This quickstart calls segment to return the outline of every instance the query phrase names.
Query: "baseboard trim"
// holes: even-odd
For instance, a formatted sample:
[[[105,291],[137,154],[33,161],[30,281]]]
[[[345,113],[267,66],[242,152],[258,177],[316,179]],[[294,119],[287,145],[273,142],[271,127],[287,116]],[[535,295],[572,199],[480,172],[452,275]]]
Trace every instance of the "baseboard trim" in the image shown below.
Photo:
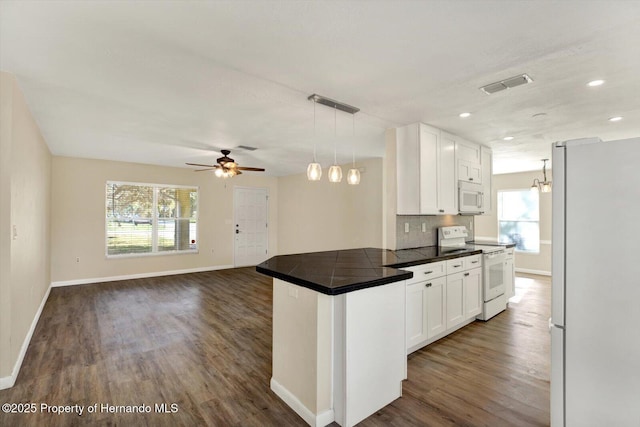
[[[62,281],[56,281],[51,283],[51,287],[59,287],[79,285],[116,281],[165,276],[212,271],[233,268],[233,265],[223,265],[219,266],[215,266],[186,269],[166,271],[142,273],[137,274],[91,278]]]
[[[0,377],[0,390],[10,388],[14,386],[29,345],[38,322],[51,290],[51,286],[49,286],[35,315],[29,330],[24,340],[19,353],[18,358],[15,363],[11,376],[7,377]]]
[[[303,419],[308,424],[313,427],[323,427],[335,421],[335,415],[334,410],[330,409],[319,414],[314,414],[288,390],[280,384],[272,377],[270,383],[271,390]]]
[[[551,272],[547,271],[531,269],[525,269],[516,267],[515,270],[517,272],[522,273],[539,275],[546,276],[551,276]]]

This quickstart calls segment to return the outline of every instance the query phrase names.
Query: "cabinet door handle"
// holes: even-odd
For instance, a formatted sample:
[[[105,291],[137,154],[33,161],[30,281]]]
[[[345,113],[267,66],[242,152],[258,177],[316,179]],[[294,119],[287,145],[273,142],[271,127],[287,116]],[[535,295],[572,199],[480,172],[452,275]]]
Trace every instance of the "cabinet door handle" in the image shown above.
[[[470,176],[469,181],[473,181],[473,178],[471,177]]]
[[[444,213],[444,209],[439,209],[440,214],[441,213]]]
[[[477,259],[476,261],[473,261],[470,263],[474,264],[478,263]]]
[[[461,267],[461,265],[455,265],[452,267],[457,268]]]
[[[432,271],[428,271],[424,273],[426,275],[431,274],[434,272]]]
[[[471,274],[467,272],[468,273],[464,273],[464,276],[468,276]]]
[[[432,283],[428,283],[424,286],[429,287],[433,286],[432,285]]]

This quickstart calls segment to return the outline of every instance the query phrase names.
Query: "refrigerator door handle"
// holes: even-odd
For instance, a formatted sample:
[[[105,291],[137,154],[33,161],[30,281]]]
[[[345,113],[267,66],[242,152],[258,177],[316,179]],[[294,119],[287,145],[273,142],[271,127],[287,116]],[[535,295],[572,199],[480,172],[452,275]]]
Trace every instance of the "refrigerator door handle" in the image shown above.
[[[552,318],[549,318],[548,321],[548,325],[549,333],[551,333],[552,328],[556,328],[564,331],[564,326],[560,325],[554,323]]]

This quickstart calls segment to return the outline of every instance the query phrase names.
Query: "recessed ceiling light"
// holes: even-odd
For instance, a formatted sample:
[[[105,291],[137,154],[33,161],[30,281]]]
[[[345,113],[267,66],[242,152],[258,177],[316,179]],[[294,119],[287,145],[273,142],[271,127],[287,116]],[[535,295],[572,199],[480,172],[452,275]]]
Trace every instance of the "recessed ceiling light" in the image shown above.
[[[608,119],[611,122],[615,122],[619,121],[623,119],[623,117],[619,116],[614,116],[616,117],[612,117]]]
[[[587,86],[592,87],[596,87],[601,85],[605,83],[605,81],[603,80],[597,79],[599,80],[594,80],[589,82],[587,85]]]
[[[508,137],[504,137],[503,140],[508,141],[510,141],[514,139],[514,137],[512,136],[506,136]]]
[[[462,112],[464,113],[460,113],[459,116],[461,118],[467,118],[471,116],[471,113],[467,112]]]

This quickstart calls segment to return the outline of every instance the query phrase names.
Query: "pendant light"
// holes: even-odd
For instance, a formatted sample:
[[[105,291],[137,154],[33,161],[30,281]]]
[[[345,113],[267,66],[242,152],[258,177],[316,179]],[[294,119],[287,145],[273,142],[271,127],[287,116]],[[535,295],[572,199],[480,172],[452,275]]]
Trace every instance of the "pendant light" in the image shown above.
[[[353,131],[352,154],[352,168],[348,172],[347,177],[347,181],[349,185],[358,185],[360,182],[360,171],[356,168],[355,163],[355,114],[353,114]]]
[[[313,161],[308,165],[307,172],[307,176],[308,180],[313,181],[320,181],[322,174],[322,169],[321,165],[317,162],[316,157],[316,101],[317,100],[313,99],[314,107],[314,127],[313,138],[314,148]]]
[[[539,191],[545,193],[551,192],[552,185],[551,181],[547,181],[546,172],[546,163],[549,159],[542,159],[543,163],[543,180],[542,182],[535,178],[531,187],[531,191]]]
[[[333,183],[337,183],[341,182],[342,178],[342,171],[341,167],[337,163],[337,109],[334,105],[334,164],[330,168],[328,173],[329,177],[329,181]]]

